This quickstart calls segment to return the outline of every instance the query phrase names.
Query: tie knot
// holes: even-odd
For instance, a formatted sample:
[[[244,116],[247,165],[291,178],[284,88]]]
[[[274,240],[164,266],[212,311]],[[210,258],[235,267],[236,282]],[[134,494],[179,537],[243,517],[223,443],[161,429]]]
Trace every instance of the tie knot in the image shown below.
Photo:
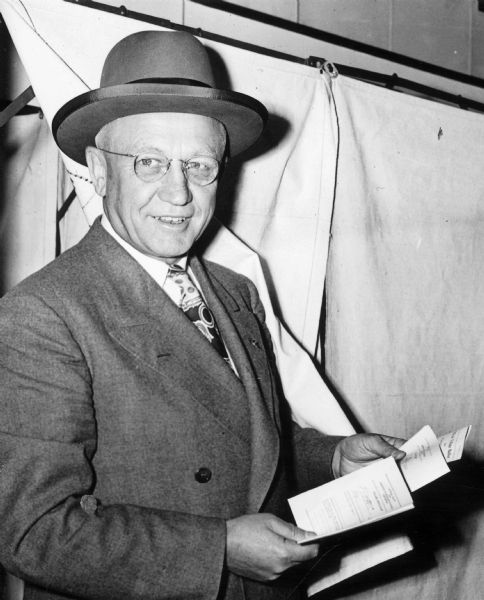
[[[179,285],[183,284],[185,282],[189,279],[187,271],[177,264],[175,264],[170,266],[167,275],[167,277],[174,281]]]
[[[172,274],[180,273],[185,271],[185,269],[183,269],[183,267],[178,264],[174,263],[176,264],[170,265],[169,269],[169,273]]]

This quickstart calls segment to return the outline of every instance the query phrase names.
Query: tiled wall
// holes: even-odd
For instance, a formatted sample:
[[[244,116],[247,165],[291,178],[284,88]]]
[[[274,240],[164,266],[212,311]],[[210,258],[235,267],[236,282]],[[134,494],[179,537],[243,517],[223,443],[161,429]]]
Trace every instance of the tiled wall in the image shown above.
[[[484,78],[484,12],[478,12],[478,0],[227,0],[234,3],[307,25],[452,69]]]

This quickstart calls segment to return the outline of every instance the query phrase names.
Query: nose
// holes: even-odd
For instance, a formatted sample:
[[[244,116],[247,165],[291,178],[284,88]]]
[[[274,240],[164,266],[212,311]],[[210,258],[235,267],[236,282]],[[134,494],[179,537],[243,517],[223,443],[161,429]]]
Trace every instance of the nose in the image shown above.
[[[181,161],[173,160],[167,172],[160,182],[157,192],[158,197],[163,201],[176,205],[185,205],[192,201],[192,195],[183,171]]]

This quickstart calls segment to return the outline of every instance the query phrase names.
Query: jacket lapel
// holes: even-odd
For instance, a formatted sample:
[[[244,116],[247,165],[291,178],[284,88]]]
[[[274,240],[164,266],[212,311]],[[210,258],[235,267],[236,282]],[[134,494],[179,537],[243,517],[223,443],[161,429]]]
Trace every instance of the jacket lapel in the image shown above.
[[[96,222],[85,239],[90,249],[90,260],[98,275],[97,287],[101,296],[98,303],[103,313],[102,320],[108,330],[109,335],[137,360],[151,368],[159,377],[164,386],[183,389],[192,401],[200,403],[210,414],[212,419],[232,434],[231,439],[236,446],[242,444],[240,451],[246,453],[249,440],[244,434],[247,430],[247,414],[245,393],[241,383],[222,358],[141,266]]]
[[[257,512],[267,493],[277,467],[279,452],[279,440],[272,415],[274,397],[263,397],[257,378],[267,369],[267,361],[261,341],[256,341],[260,336],[255,316],[239,303],[232,293],[224,286],[223,282],[208,271],[196,257],[191,259],[190,264],[202,288],[207,301],[236,366],[247,396],[250,416],[251,448],[251,472],[248,503],[248,512]],[[257,369],[258,364],[265,367]]]

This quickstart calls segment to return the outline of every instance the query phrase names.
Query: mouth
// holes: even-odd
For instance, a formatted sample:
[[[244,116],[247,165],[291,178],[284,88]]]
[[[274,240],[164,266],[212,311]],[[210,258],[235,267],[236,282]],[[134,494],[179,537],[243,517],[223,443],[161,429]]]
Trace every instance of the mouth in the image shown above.
[[[181,217],[159,216],[154,216],[153,219],[159,222],[172,225],[178,225],[183,223],[188,220],[188,217]]]

